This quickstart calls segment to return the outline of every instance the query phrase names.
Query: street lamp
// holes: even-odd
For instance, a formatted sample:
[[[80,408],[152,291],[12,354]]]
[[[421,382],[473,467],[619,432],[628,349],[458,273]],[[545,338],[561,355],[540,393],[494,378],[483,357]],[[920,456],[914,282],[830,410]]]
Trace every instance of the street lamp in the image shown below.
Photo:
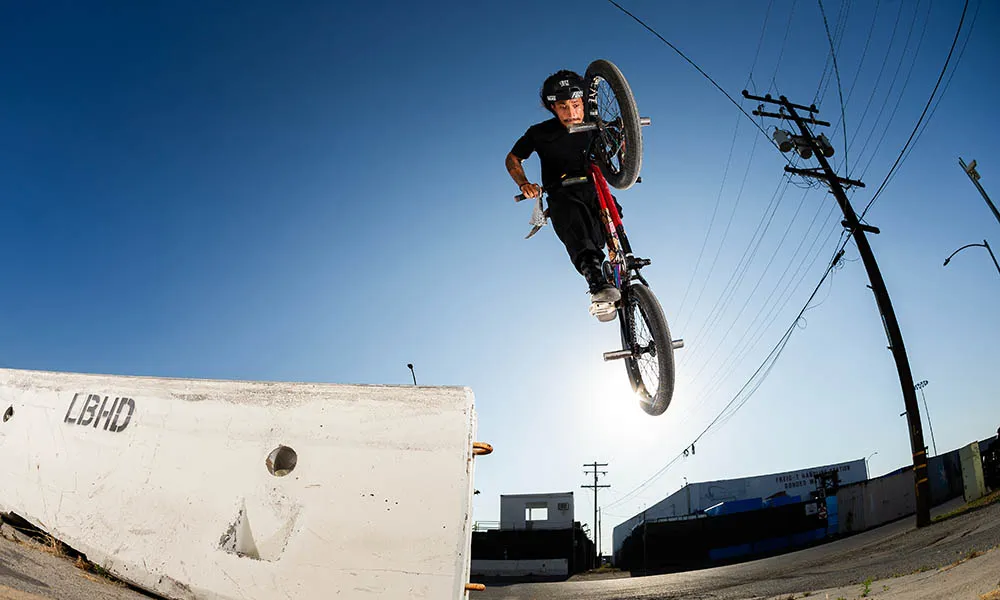
[[[928,409],[925,396],[923,390],[923,388],[927,386],[929,382],[927,380],[923,380],[914,385],[915,389],[920,391],[925,407],[925,413],[927,416],[928,424],[932,439],[932,444],[934,455],[937,455],[936,445]]]
[[[417,385],[416,379],[415,376],[414,368],[413,364],[409,363],[408,362],[407,367],[411,370],[411,374],[413,378],[413,385]]]
[[[988,244],[986,240],[984,239],[982,244],[968,244],[960,248],[955,251],[944,261],[943,266],[947,266],[953,256],[954,256],[963,249],[975,246],[985,247],[989,253],[997,269],[998,273],[1000,273],[1000,265]]]
[[[871,454],[865,459],[866,469],[868,473],[869,479],[870,477],[870,471],[868,471],[868,463],[871,457],[879,453],[876,451]]]

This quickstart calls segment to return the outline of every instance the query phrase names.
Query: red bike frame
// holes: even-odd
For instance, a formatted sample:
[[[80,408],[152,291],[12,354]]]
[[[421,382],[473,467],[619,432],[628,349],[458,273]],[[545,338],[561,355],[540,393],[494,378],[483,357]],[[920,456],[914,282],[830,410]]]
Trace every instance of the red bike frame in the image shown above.
[[[626,265],[625,256],[632,251],[628,247],[621,218],[607,182],[598,166],[592,163],[589,167],[591,178],[594,183],[599,200],[600,212],[606,231],[606,238],[609,251],[609,262],[614,266],[616,287],[621,287],[621,273]]]

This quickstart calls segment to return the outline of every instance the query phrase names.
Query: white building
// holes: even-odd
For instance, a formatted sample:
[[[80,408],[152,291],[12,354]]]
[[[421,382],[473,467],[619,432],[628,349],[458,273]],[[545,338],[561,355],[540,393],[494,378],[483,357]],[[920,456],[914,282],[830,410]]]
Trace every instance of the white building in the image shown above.
[[[757,498],[765,499],[783,492],[790,496],[802,496],[805,500],[818,488],[814,475],[820,472],[837,471],[840,486],[866,480],[867,472],[864,458],[853,461],[793,471],[736,479],[691,483],[654,505],[615,527],[613,531],[613,551],[616,555],[633,528],[645,520],[650,521],[663,518],[680,517],[698,513],[723,502]]]
[[[500,519],[499,528],[487,526],[474,533],[471,566],[472,577],[521,578],[545,578],[562,579],[583,568],[592,555],[592,545],[587,545],[585,535],[574,519],[574,496],[572,492],[560,493],[501,495]]]
[[[504,530],[545,529],[572,529],[574,522],[574,499],[572,491],[565,493],[531,494],[501,495],[500,520],[500,529]]]

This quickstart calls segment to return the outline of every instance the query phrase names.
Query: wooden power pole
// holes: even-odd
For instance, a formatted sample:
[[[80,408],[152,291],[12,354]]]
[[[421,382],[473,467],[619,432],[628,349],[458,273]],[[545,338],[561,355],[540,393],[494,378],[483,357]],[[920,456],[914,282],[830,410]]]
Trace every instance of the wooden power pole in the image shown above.
[[[774,139],[783,153],[794,149],[806,160],[815,155],[820,165],[820,169],[800,169],[786,166],[784,171],[825,181],[844,213],[842,224],[853,237],[866,269],[889,343],[889,348],[895,361],[902,390],[910,437],[916,498],[916,526],[922,527],[930,524],[930,497],[926,450],[914,383],[901,333],[889,296],[866,233],[879,234],[878,228],[861,223],[847,197],[842,184],[864,187],[862,182],[838,177],[827,160],[834,152],[825,135],[814,136],[807,125],[829,126],[828,122],[816,120],[812,115],[819,112],[814,105],[807,107],[791,103],[783,96],[776,100],[768,94],[763,97],[754,96],[743,90],[743,97],[760,102],[781,105],[778,113],[765,112],[762,105],[753,115],[776,118],[794,122],[800,131],[800,136],[775,128]],[[809,117],[800,116],[797,109],[809,112]]]

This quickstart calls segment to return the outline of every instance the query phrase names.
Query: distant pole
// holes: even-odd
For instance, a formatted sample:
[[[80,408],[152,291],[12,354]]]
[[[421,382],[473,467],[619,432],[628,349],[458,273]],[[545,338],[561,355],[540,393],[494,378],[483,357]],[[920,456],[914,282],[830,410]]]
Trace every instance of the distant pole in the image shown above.
[[[413,378],[413,385],[417,385],[414,369],[414,367],[412,363],[408,363],[407,366],[410,370]]]
[[[925,407],[925,414],[928,421],[928,425],[932,440],[932,444],[934,455],[937,455],[936,444],[934,437],[933,430],[924,392],[923,388],[927,386],[929,382],[927,380],[923,380],[915,384],[915,389],[919,390]]]
[[[968,165],[965,164],[961,157],[959,157],[959,163],[970,179],[979,191],[992,211],[998,222],[1000,222],[1000,212],[990,199],[984,189],[979,182],[980,175],[976,170],[976,161],[974,160]]]
[[[958,253],[963,250],[970,247],[977,246],[985,247],[992,259],[997,269],[998,273],[1000,273],[1000,263],[998,263],[997,259],[992,250],[988,244],[987,240],[984,239],[982,244],[968,244],[956,250],[944,261],[943,266],[947,266],[952,258]]]
[[[647,550],[646,540],[647,538],[647,529],[646,510],[644,507],[643,514],[643,575],[646,575],[648,573]],[[1000,431],[998,431],[998,435],[1000,435]]]
[[[603,549],[601,547],[601,523],[604,519],[604,515],[601,514],[601,509],[597,508],[597,567],[600,568],[601,566],[601,559],[604,555]]]
[[[598,471],[598,467],[608,466],[608,463],[595,463],[584,464],[585,467],[589,467],[594,470],[584,472],[588,475],[593,474],[594,478],[594,485],[583,485],[580,487],[594,490],[594,526],[592,529],[595,538],[594,553],[591,559],[596,562],[599,543],[599,539],[597,534],[598,530],[598,503],[597,494],[599,488],[610,488],[610,485],[598,485],[598,475],[606,475],[607,471]]]

